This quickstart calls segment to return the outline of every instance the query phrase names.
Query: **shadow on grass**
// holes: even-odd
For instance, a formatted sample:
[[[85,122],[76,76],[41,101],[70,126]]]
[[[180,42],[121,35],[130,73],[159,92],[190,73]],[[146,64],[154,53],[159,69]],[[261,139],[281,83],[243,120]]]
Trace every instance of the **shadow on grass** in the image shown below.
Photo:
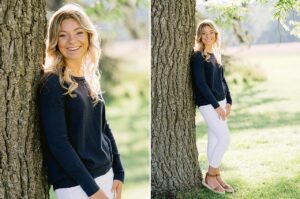
[[[250,113],[250,109],[256,108],[259,106],[266,105],[270,103],[277,102],[285,100],[284,98],[272,97],[258,97],[259,94],[265,92],[265,90],[259,89],[255,86],[250,86],[245,88],[243,92],[236,94],[235,99],[234,106],[236,106],[233,113],[232,113],[228,122],[231,133],[238,132],[243,130],[256,129],[260,129],[280,127],[286,126],[299,125],[300,117],[300,112],[295,112],[293,113],[281,111],[280,112],[275,110],[271,112],[267,112],[255,113]],[[201,121],[196,130],[197,139],[201,138],[207,134],[207,128],[205,122]]]

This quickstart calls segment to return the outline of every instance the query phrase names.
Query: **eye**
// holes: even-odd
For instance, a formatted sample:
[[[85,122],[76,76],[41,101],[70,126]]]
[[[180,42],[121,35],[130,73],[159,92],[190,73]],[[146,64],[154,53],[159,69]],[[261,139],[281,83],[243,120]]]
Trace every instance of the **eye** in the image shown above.
[[[65,34],[60,34],[59,37],[62,38],[66,36]]]
[[[77,35],[80,35],[84,33],[83,31],[79,31],[78,33],[77,31]]]

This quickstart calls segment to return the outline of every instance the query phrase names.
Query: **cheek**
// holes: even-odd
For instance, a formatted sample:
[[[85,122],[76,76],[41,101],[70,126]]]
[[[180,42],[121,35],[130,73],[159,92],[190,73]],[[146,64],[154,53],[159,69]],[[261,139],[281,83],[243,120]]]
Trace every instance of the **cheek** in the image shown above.
[[[84,49],[87,50],[89,46],[89,42],[88,37],[84,37],[82,40],[82,42],[84,45]]]
[[[64,48],[66,42],[62,39],[58,39],[57,45],[59,50],[61,51],[59,52],[62,52]]]

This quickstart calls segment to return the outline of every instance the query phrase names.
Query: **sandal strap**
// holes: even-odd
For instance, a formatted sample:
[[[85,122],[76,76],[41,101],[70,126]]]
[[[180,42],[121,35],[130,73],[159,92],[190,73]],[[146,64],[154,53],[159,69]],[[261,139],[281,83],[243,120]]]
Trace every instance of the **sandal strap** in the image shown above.
[[[213,189],[218,192],[220,192],[220,190],[218,189],[223,188],[221,185],[219,185],[213,188]]]
[[[206,176],[213,177],[217,177],[217,174],[211,174],[207,172],[206,175]]]

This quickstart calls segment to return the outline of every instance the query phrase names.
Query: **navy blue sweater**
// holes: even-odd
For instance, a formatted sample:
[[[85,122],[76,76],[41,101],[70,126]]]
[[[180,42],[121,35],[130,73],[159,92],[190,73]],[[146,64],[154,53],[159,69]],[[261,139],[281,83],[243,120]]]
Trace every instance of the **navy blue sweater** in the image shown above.
[[[61,87],[57,75],[51,74],[43,80],[39,90],[39,97],[38,102],[41,125],[45,143],[43,147],[44,157],[48,170],[49,180],[55,189],[60,188],[65,188],[80,185],[89,197],[100,189],[93,179],[106,173],[109,169],[113,168],[114,178],[119,180],[124,181],[124,172],[116,144],[115,140],[106,120],[105,111],[105,106],[102,101],[98,102],[96,106],[93,106],[92,101],[88,94],[88,87],[83,77],[72,77],[78,84],[78,88],[73,92],[77,95],[74,99],[67,95],[63,95],[66,90]]]
[[[223,67],[220,67],[213,53],[211,55],[208,61],[206,61],[201,52],[198,51],[193,54],[191,62],[192,68],[193,85],[195,100],[196,105],[199,106],[211,104],[215,109],[220,106],[218,102],[226,98],[228,104],[232,104],[232,101],[229,89],[224,76],[224,71]]]

